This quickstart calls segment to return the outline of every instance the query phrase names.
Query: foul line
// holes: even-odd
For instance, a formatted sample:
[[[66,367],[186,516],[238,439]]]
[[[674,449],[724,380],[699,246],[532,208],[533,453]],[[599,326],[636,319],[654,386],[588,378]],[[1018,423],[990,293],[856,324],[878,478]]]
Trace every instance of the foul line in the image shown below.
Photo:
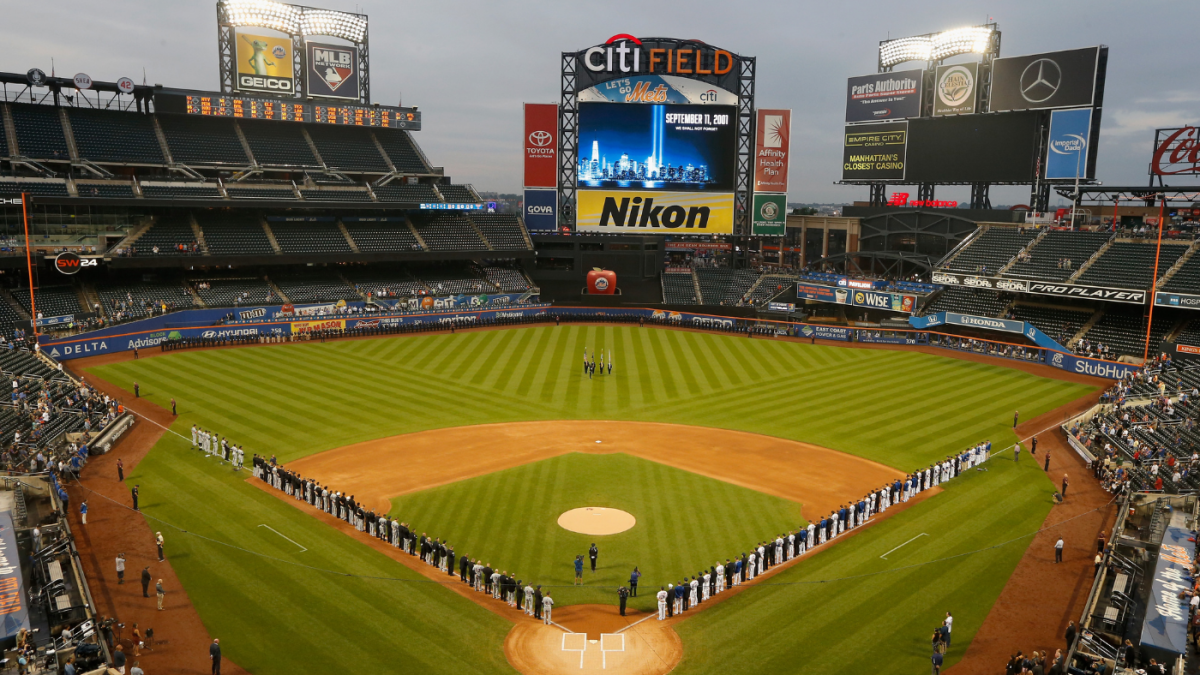
[[[921,533],[911,539],[881,555],[880,558],[886,560],[886,556],[913,541],[914,541],[922,536],[928,536],[928,533]]]
[[[655,611],[643,618],[616,631],[614,634],[619,634],[626,630],[634,627],[645,621],[658,617],[657,611]]]
[[[264,524],[261,524],[257,527],[264,527],[270,530],[300,548],[302,550],[299,552],[306,552],[308,549],[302,546],[284,535],[268,525]]]

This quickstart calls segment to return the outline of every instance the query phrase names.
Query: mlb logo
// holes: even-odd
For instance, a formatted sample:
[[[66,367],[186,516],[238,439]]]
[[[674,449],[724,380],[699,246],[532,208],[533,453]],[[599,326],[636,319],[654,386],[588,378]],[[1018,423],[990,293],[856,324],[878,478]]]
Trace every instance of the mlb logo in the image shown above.
[[[354,58],[352,50],[323,47],[313,50],[312,68],[314,73],[331,91],[335,91],[352,78],[354,71]]]

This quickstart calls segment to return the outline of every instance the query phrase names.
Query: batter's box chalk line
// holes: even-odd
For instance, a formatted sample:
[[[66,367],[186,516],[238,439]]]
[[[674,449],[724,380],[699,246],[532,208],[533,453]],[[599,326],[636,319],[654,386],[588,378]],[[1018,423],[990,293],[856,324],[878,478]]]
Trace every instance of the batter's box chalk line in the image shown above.
[[[568,652],[580,652],[580,668],[583,669],[585,651],[587,647],[587,637],[586,633],[563,633],[561,651]]]
[[[610,634],[601,634],[600,644],[600,648],[602,655],[602,668],[606,669],[606,660],[608,652],[625,652],[625,635],[618,633],[612,633]]]

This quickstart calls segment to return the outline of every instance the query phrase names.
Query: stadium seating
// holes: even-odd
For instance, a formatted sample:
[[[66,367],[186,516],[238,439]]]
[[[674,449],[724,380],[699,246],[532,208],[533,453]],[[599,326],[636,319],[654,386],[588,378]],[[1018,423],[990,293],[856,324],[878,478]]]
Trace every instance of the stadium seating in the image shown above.
[[[375,136],[391,161],[396,170],[403,173],[420,174],[428,174],[432,172],[426,164],[406,131],[391,129],[375,129]]]
[[[472,268],[463,265],[450,264],[428,269],[420,273],[421,278],[434,294],[439,295],[489,292],[494,288]]]
[[[406,297],[430,292],[428,288],[421,280],[406,274],[384,275],[376,273],[360,272],[356,273],[347,273],[347,277],[363,296],[371,293],[379,296],[381,292],[386,291],[385,297]]]
[[[480,231],[494,250],[528,250],[529,246],[525,238],[520,221],[515,214],[472,214],[470,219]]]
[[[997,317],[1008,303],[998,292],[986,289],[951,287],[946,287],[931,305],[922,310],[924,314],[930,314],[948,311],[986,317]]]
[[[1200,319],[1195,319],[1188,323],[1176,338],[1177,343],[1195,346],[1200,346]],[[4,320],[0,317],[0,321]]]
[[[689,272],[685,273],[671,272],[663,272],[662,279],[664,303],[669,304],[689,305],[698,304],[693,279],[693,275]]]
[[[164,164],[165,160],[154,127],[153,117],[145,114],[77,108],[71,108],[68,113],[77,151],[81,157],[99,163],[123,163]]]
[[[23,156],[35,159],[69,161],[70,153],[61,123],[58,108],[44,105],[9,103],[15,128],[19,152]]]
[[[1188,259],[1162,287],[1164,291],[1187,293],[1200,293],[1200,253],[1193,253],[1192,257]]]
[[[6,181],[0,182],[0,189],[7,193],[26,193],[37,196],[69,197],[68,189],[65,181],[57,180],[47,181]]]
[[[141,189],[144,197],[148,199],[186,200],[199,199],[223,199],[219,187],[213,184],[195,184],[191,185],[173,184],[143,184]]]
[[[1159,254],[1158,274],[1154,271],[1157,248],[1156,244],[1129,242],[1115,242],[1075,281],[1080,284],[1126,288],[1146,289],[1178,260],[1187,249],[1183,244],[1164,244]]]
[[[253,278],[239,278],[237,279],[202,279],[192,280],[191,284],[196,293],[208,307],[223,307],[253,304],[277,303],[281,301],[265,280]]]
[[[364,172],[389,173],[390,169],[373,140],[369,129],[328,125],[307,125],[309,135],[327,167],[350,172]]]
[[[532,288],[531,283],[522,272],[511,268],[488,266],[483,269],[486,279],[497,287],[497,291],[513,293],[522,293]]]
[[[76,187],[77,195],[81,198],[98,198],[131,199],[136,198],[132,184],[123,182],[91,183],[83,183],[76,181]]]
[[[371,196],[363,189],[353,189],[349,190],[343,189],[338,190],[330,189],[300,189],[301,196],[307,201],[335,202],[371,202]]]
[[[762,304],[767,302],[781,293],[795,289],[798,278],[794,276],[778,275],[765,275],[760,282],[753,290],[751,296],[751,300],[756,304]]]
[[[313,155],[310,147],[304,137],[302,124],[283,124],[271,121],[249,120],[241,120],[239,124],[247,140],[254,158],[259,165],[271,166],[319,167],[320,163]]]
[[[84,310],[80,305],[77,294],[74,288],[70,286],[45,286],[36,289],[37,312],[44,317],[51,317],[82,314]],[[13,295],[25,310],[32,315],[30,300],[29,287],[14,289]]]
[[[179,250],[180,245],[191,248],[196,242],[196,236],[186,213],[173,213],[162,218],[134,241],[132,245],[132,254],[136,256],[161,256],[198,255],[189,250]]]
[[[241,141],[238,137],[232,120],[193,117],[182,115],[159,114],[157,118],[165,136],[173,161],[191,165],[227,165],[244,166],[250,163]]]
[[[287,254],[312,253],[351,253],[352,251],[344,235],[334,222],[291,223],[282,222],[269,224],[282,253]]]
[[[6,338],[12,337],[14,327],[18,322],[27,323],[28,320],[21,316],[13,306],[4,298],[0,298],[0,335]]]
[[[226,187],[226,191],[231,199],[236,199],[283,200],[296,200],[297,198],[292,186],[259,187]]]
[[[965,273],[995,274],[1036,237],[1036,233],[1013,227],[991,226],[960,252],[944,269]]]
[[[468,220],[464,216],[454,213],[443,212],[428,216],[423,215],[415,218],[418,233],[431,251],[453,251],[486,250],[486,245]]]
[[[1064,281],[1072,275],[1111,238],[1111,234],[1106,232],[1088,232],[1050,231],[1031,251],[1030,259],[1018,262],[1006,272],[1005,276],[1027,279],[1050,281]],[[1060,267],[1059,261],[1065,259],[1070,261],[1070,268]]]
[[[162,314],[162,306],[166,305],[168,311],[190,308],[194,305],[194,299],[183,285],[166,283],[160,284],[142,282],[131,284],[97,285],[96,289],[107,317],[115,321],[121,321]]]
[[[442,195],[446,202],[457,203],[476,203],[481,201],[470,186],[464,185],[438,184],[437,189]]]
[[[1061,307],[1047,307],[1019,304],[1014,305],[1012,316],[1015,320],[1031,323],[1044,333],[1064,346],[1080,331],[1093,314],[1092,310],[1076,311]]]
[[[227,212],[198,213],[197,218],[201,225],[205,242],[211,255],[274,255],[274,250],[256,215],[232,212],[228,213]]]
[[[357,290],[335,275],[321,275],[315,273],[311,275],[274,278],[273,280],[283,293],[294,303],[308,303],[331,302],[339,300],[362,300]]]
[[[344,223],[347,230],[361,253],[420,250],[420,245],[405,222],[387,222],[348,222]]]
[[[380,201],[387,202],[426,203],[441,202],[431,185],[423,184],[400,184],[392,183],[384,186],[371,188]]]
[[[722,268],[697,268],[695,272],[700,288],[703,305],[736,305],[742,302],[744,296],[757,279],[759,273],[749,270],[734,270]]]
[[[1082,337],[1092,344],[1102,344],[1109,350],[1118,355],[1130,355],[1141,357],[1144,352],[1146,333],[1146,318],[1138,311],[1108,309],[1098,322]],[[1153,355],[1158,345],[1173,326],[1174,322],[1159,318],[1153,325],[1150,337],[1150,351]]]

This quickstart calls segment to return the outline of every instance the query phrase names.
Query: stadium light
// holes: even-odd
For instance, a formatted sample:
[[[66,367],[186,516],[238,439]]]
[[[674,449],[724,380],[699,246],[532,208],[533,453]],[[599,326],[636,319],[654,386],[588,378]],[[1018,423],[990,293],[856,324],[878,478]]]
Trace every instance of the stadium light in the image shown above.
[[[301,32],[306,35],[324,35],[341,38],[356,43],[362,43],[367,29],[367,22],[364,16],[337,11],[306,8],[301,16]]]
[[[936,33],[884,41],[880,43],[880,66],[889,67],[908,61],[939,61],[952,56],[971,53],[986,53],[991,47],[996,32],[994,25],[964,27]]]
[[[266,28],[296,35],[300,30],[302,12],[301,8],[272,0],[222,0],[229,23],[236,27],[250,26]]]

